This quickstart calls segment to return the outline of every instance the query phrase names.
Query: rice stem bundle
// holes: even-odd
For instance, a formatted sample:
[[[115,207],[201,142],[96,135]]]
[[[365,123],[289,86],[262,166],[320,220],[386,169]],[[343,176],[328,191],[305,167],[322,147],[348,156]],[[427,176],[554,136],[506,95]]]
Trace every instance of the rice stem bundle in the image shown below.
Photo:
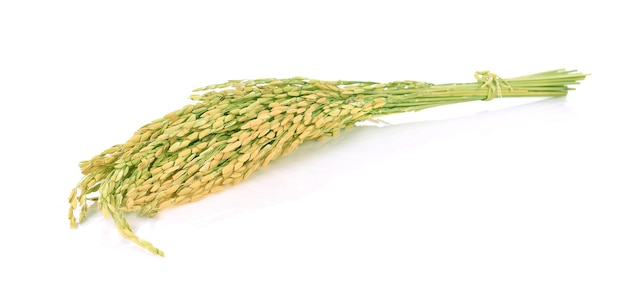
[[[196,102],[172,112],[141,127],[125,143],[112,146],[91,159],[79,163],[83,178],[71,192],[69,199],[70,206],[68,218],[72,227],[85,220],[89,201],[95,202],[104,215],[112,218],[121,234],[152,253],[163,255],[162,251],[135,235],[124,216],[125,211],[152,217],[165,208],[199,200],[209,194],[240,182],[268,163],[295,150],[303,142],[331,137],[361,121],[404,112],[411,112],[449,104],[508,97],[563,97],[587,76],[574,70],[559,69],[513,78],[503,79],[488,71],[476,71],[474,83],[435,84],[413,81],[400,81],[385,83],[354,81],[323,81],[299,77],[286,79],[233,80],[225,83],[198,88],[190,98]]]

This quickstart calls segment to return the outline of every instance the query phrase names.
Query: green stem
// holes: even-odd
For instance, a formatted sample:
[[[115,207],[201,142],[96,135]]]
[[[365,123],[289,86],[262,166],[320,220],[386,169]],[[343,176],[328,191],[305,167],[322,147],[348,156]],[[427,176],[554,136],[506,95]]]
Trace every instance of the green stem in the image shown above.
[[[489,72],[480,72],[476,74],[477,82],[471,83],[429,84],[421,83],[421,87],[407,89],[403,83],[390,83],[385,88],[365,89],[366,99],[385,98],[385,104],[371,113],[368,118],[404,112],[415,111],[438,106],[464,102],[482,100],[487,101],[493,98],[526,97],[559,97],[566,96],[569,90],[574,90],[570,86],[578,84],[588,75],[573,70],[558,69],[514,78],[502,79]]]

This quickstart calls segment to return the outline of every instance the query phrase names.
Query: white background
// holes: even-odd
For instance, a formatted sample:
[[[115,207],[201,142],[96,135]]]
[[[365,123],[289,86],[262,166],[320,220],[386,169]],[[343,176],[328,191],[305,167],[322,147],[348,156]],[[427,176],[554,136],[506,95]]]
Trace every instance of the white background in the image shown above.
[[[624,117],[624,18],[615,1],[354,1],[229,1],[225,4],[153,1],[1,1],[0,6],[0,120],[1,132],[0,289],[24,289],[36,285],[69,289],[161,289],[353,289],[369,287],[376,289],[626,289],[626,212]],[[387,81],[410,79],[432,82],[471,82],[474,71],[489,69],[506,78],[563,67],[593,74],[565,99],[499,100],[430,110],[387,119],[399,125],[358,127],[325,142],[305,144],[299,150],[261,170],[244,183],[194,203],[162,211],[155,219],[129,217],[136,232],[165,251],[166,258],[155,257],[120,237],[112,223],[96,211],[80,229],[70,230],[66,219],[68,191],[82,178],[77,163],[127,139],[139,126],[191,102],[187,98],[192,88],[242,78],[307,76],[312,78]]]

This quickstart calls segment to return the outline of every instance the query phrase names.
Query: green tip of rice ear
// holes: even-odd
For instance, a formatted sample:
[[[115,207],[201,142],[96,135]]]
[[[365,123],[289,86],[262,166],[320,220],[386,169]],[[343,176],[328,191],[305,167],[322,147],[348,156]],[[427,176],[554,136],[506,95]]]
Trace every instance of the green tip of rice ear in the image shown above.
[[[438,106],[463,102],[509,97],[565,97],[571,88],[587,76],[574,70],[559,69],[513,78],[503,79],[488,71],[475,72],[476,83],[435,84],[413,81],[401,81],[385,83],[354,81],[323,81],[299,77],[287,79],[233,80],[225,83],[198,88],[190,98],[197,101],[140,127],[126,143],[113,146],[90,159],[79,163],[83,178],[70,194],[69,222],[72,228],[85,219],[89,203],[95,202],[106,217],[111,217],[122,235],[150,252],[163,256],[163,252],[134,234],[124,216],[125,211],[152,217],[165,208],[198,200],[209,194],[243,181],[255,171],[272,161],[294,150],[304,141],[324,139],[365,120],[398,113],[416,111]]]

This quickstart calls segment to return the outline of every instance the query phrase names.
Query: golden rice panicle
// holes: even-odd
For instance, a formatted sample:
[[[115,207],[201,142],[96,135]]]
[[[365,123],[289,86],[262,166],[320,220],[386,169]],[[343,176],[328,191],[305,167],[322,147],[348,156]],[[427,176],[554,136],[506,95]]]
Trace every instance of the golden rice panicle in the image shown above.
[[[155,248],[135,236],[123,216],[123,212],[136,212],[142,215],[153,216],[166,207],[198,200],[206,195],[243,181],[259,168],[294,150],[304,141],[335,135],[340,130],[357,121],[354,117],[361,111],[365,112],[374,107],[345,93],[333,83],[313,82],[303,79],[286,80],[270,80],[266,83],[257,82],[230,82],[231,88],[219,92],[211,91],[204,94],[201,102],[177,110],[140,128],[126,143],[112,147],[94,158],[99,167],[92,166],[91,171],[100,173],[97,183],[100,194],[97,200],[99,207],[112,216],[121,234],[155,253]],[[72,197],[71,212],[80,204],[82,209],[88,208],[79,201],[85,194]],[[90,193],[94,188],[81,183],[81,192]],[[72,214],[69,222],[76,224]],[[349,101],[344,100],[347,96],[353,97]],[[107,162],[96,161],[108,158]]]
[[[171,162],[160,168],[171,174],[162,179],[164,183],[153,186],[144,186],[140,201],[156,201],[149,212],[155,214],[159,210],[171,205],[193,201],[227,186],[236,184],[242,181],[259,168],[266,165],[271,161],[296,149],[303,141],[325,135],[336,134],[337,130],[345,127],[343,119],[349,119],[350,115],[322,109],[315,98],[310,96],[302,101],[291,98],[281,104],[274,99],[257,97],[255,101],[219,117],[230,117],[244,122],[237,130],[226,130],[219,140],[212,135],[213,141],[206,140],[201,144],[208,144],[202,147],[207,149],[189,159],[183,168],[171,167]],[[343,109],[347,111],[360,108],[363,102]],[[233,94],[233,99],[246,99],[244,94]],[[282,89],[276,93],[284,93],[287,89]],[[146,188],[152,188],[153,192],[147,192]],[[275,88],[264,88],[273,92]],[[332,106],[337,106],[341,103],[336,102]],[[130,202],[126,204],[136,204],[136,202]],[[327,126],[318,128],[322,124]],[[143,212],[148,212],[145,207]]]

